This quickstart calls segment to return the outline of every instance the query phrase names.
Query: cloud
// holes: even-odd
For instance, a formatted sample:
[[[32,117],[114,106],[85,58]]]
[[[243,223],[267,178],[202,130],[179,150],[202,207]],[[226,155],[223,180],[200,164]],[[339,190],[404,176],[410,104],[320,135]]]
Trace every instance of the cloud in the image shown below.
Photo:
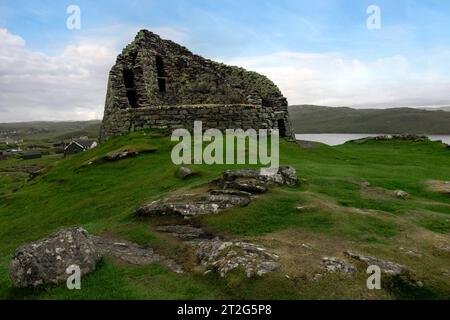
[[[76,44],[67,45],[59,55],[53,56],[27,50],[25,39],[11,33],[6,29],[0,29],[0,122],[47,120],[79,120],[102,119],[109,70],[115,62],[116,56],[135,36],[139,30],[146,27],[123,25],[118,24],[104,29],[91,30],[76,37]],[[186,34],[180,30],[168,27],[154,27],[149,29],[159,34],[164,38],[182,42]]]
[[[272,54],[255,56],[215,59],[229,64],[238,65],[265,74],[278,85],[291,104],[315,104],[335,106],[347,105],[354,106],[375,107],[441,105],[450,103],[450,82],[449,75],[450,51],[443,51],[413,60],[401,55],[390,56],[382,59],[366,60],[355,59],[343,54],[333,53],[277,52]],[[74,44],[67,45],[60,54],[55,56],[31,51],[27,48],[25,40],[5,29],[0,29],[0,122],[47,120],[77,120],[98,119],[102,117],[109,70],[114,63],[117,54],[125,44],[130,42],[140,27],[126,27],[119,25],[103,30],[97,30],[79,35]],[[169,39],[182,43],[189,40],[183,31],[167,27],[149,28]]]
[[[113,49],[89,43],[81,42],[75,45],[66,46],[61,54],[57,56],[51,56],[27,50],[25,41],[20,37],[12,34],[5,29],[0,29],[0,122],[43,120],[81,120],[98,118],[102,116],[108,73],[115,60],[116,54]]]
[[[358,59],[353,59],[338,53],[277,52],[267,55],[227,59],[223,60],[224,63],[241,66],[266,75],[278,85],[291,104],[313,104],[333,106],[393,107],[400,106],[416,106],[450,104],[450,79],[447,72],[450,54],[441,54],[438,61],[434,59],[433,66],[416,61],[411,61],[401,55],[397,55],[379,59],[363,61]]]

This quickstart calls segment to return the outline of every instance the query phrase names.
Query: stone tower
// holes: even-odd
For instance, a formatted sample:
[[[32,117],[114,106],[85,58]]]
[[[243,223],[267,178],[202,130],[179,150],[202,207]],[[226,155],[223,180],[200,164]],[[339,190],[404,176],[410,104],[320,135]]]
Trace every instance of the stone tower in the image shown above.
[[[118,57],[110,72],[103,120],[99,140],[104,141],[114,136],[125,134],[132,131],[150,128],[182,128],[192,129],[194,121],[203,121],[203,128],[232,129],[262,129],[279,128],[281,136],[293,136],[287,109],[287,101],[276,85],[265,76],[236,67],[229,66],[209,60],[193,54],[187,49],[171,41],[161,39],[158,35],[146,30],[141,30],[132,43],[128,45]]]

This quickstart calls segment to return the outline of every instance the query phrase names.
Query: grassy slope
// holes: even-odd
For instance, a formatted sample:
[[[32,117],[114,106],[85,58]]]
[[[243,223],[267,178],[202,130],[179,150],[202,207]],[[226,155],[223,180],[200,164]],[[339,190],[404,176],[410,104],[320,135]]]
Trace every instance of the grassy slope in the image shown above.
[[[375,109],[369,109],[335,108],[316,106],[290,106],[289,111],[295,132],[299,134],[302,133],[387,133],[385,134],[402,133],[433,134],[450,134],[450,112],[442,111],[427,111],[418,109],[406,108],[396,108],[379,110]]]
[[[182,263],[188,269],[194,265],[190,248],[152,231],[152,226],[180,220],[165,218],[142,221],[132,218],[132,212],[138,205],[172,191],[181,192],[201,185],[219,176],[227,166],[198,166],[194,168],[202,174],[184,182],[173,175],[176,170],[170,159],[171,142],[166,138],[134,133],[126,137],[117,138],[88,152],[67,159],[49,162],[47,173],[28,183],[18,191],[0,197],[0,298],[186,298],[190,299],[231,298],[332,298],[450,298],[450,280],[441,274],[450,264],[450,257],[433,253],[433,245],[450,240],[450,203],[448,197],[427,190],[424,180],[450,180],[450,152],[438,143],[371,142],[361,145],[346,144],[338,147],[321,146],[315,149],[301,149],[294,143],[282,142],[282,163],[295,166],[300,177],[308,179],[301,187],[274,189],[246,208],[234,210],[215,216],[199,218],[196,222],[220,234],[246,238],[264,244],[281,255],[284,267],[281,271],[259,279],[247,279],[237,272],[224,280],[213,274],[205,275],[199,270],[178,276],[158,265],[143,267],[130,266],[108,259],[102,260],[97,271],[83,279],[81,291],[71,292],[63,286],[34,290],[13,290],[7,275],[8,263],[15,248],[22,244],[45,236],[63,227],[82,226],[92,233],[108,233],[148,245]],[[344,249],[351,249],[400,262],[411,268],[426,285],[420,290],[406,288],[398,292],[368,291],[365,287],[365,273],[359,273],[355,278],[332,275],[326,276],[319,281],[310,281],[310,276],[315,273],[322,255],[340,255]],[[115,163],[99,163],[84,166],[91,159],[125,145],[158,148],[158,152]],[[405,201],[384,194],[382,189],[402,189],[412,193],[412,200]],[[413,258],[399,251],[400,246],[423,253],[423,259]],[[304,255],[301,244],[306,242],[314,245],[317,253]],[[361,191],[360,179],[368,180],[375,188],[369,192]],[[300,213],[294,208],[300,204],[309,209]]]

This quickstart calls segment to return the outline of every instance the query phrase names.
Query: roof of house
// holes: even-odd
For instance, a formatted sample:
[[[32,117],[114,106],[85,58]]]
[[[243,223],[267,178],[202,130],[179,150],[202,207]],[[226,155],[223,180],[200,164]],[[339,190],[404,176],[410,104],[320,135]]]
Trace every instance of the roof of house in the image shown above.
[[[94,140],[73,140],[71,143],[66,146],[66,150],[67,148],[67,147],[74,143],[75,144],[76,144],[82,148],[84,149],[88,149],[91,148],[94,143],[96,143],[96,141]]]

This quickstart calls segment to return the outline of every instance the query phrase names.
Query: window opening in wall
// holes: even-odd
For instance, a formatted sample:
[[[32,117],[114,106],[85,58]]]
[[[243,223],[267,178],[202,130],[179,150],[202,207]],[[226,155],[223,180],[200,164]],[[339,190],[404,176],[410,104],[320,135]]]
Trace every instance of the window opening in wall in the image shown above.
[[[286,128],[284,120],[280,119],[279,121],[278,119],[278,125],[279,133],[280,137],[286,137]]]
[[[157,55],[156,58],[157,77],[159,92],[163,93],[166,92],[166,80],[164,66],[164,62],[161,56]]]
[[[134,74],[132,70],[128,69],[124,69],[123,72],[124,82],[126,89],[126,94],[130,105],[134,108],[138,107],[137,100],[137,93],[134,82]]]

